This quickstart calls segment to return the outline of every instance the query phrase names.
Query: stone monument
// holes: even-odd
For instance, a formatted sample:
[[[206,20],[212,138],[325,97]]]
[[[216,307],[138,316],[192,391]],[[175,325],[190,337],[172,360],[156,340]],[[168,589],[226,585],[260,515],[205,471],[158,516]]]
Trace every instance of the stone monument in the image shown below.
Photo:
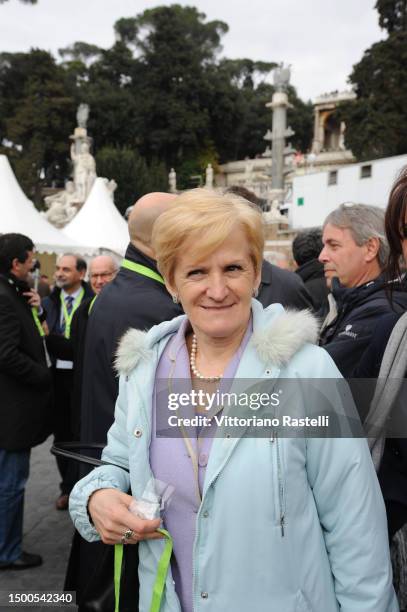
[[[271,178],[272,176],[270,199],[272,203],[276,202],[281,205],[284,201],[284,157],[290,151],[286,149],[286,139],[294,134],[293,130],[287,126],[287,109],[291,106],[288,101],[287,89],[289,84],[290,76],[290,67],[280,63],[280,66],[274,70],[273,78],[275,89],[271,102],[265,105],[273,110],[272,129],[271,136],[266,134],[267,139],[271,140],[272,144],[271,155],[272,159]]]
[[[172,193],[176,194],[177,192],[176,177],[176,173],[174,169],[175,168],[171,168],[169,175],[169,192]]]
[[[81,103],[78,108],[76,117],[78,124],[70,138],[73,141],[70,152],[74,170],[73,175],[75,190],[77,192],[80,202],[84,203],[91,189],[96,178],[96,166],[94,158],[90,152],[91,144],[91,140],[87,134],[87,123],[89,116],[89,105]]]
[[[213,169],[211,163],[208,163],[208,165],[206,169],[206,173],[205,187],[211,189],[213,189],[213,185],[214,175]]]
[[[45,205],[48,210],[41,213],[46,219],[56,227],[61,228],[69,222],[75,215],[78,210],[78,199],[73,181],[67,181],[66,185],[64,190],[60,191],[53,195],[45,197]]]
[[[96,178],[96,165],[95,160],[90,151],[91,139],[87,134],[87,130],[86,126],[89,115],[89,106],[86,104],[80,104],[78,108],[76,117],[78,124],[70,138],[73,141],[71,145],[70,152],[73,168],[73,180],[67,181],[65,189],[45,198],[45,206],[48,210],[42,214],[56,227],[61,228],[69,222],[87,199]],[[114,181],[110,181],[107,186],[112,195],[117,185]]]
[[[76,144],[71,144],[71,157],[73,164],[74,172],[73,174],[75,189],[78,196],[79,202],[84,203],[91,189],[96,178],[96,165],[94,157],[90,154],[88,142],[82,141],[80,144],[79,154],[75,152]]]

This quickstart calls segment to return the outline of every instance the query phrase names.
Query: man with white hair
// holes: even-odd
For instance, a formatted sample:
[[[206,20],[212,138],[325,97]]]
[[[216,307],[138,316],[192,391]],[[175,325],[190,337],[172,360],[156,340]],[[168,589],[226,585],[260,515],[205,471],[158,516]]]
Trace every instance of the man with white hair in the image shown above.
[[[101,255],[93,258],[89,264],[89,279],[91,287],[96,296],[98,295],[105,285],[112,281],[118,270],[119,266],[115,259],[109,255]]]
[[[320,344],[329,352],[343,376],[350,377],[368,344],[379,321],[382,316],[395,310],[404,311],[407,306],[407,294],[397,283],[393,283],[392,304],[388,298],[389,287],[383,273],[387,264],[388,248],[384,230],[384,211],[374,206],[350,203],[341,205],[327,216],[323,225],[323,248],[318,259],[324,266],[325,278],[334,298],[336,311],[321,333]]]

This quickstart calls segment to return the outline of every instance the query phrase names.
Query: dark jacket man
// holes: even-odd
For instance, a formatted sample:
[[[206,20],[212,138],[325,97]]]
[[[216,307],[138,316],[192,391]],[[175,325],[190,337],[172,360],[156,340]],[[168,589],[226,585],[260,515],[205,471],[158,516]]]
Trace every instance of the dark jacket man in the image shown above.
[[[341,205],[327,216],[323,228],[323,248],[318,259],[324,264],[325,275],[331,286],[331,291],[336,303],[336,316],[329,316],[330,322],[323,327],[320,337],[320,343],[330,354],[344,377],[350,377],[369,343],[380,317],[395,310],[404,310],[407,304],[407,294],[402,286],[393,284],[393,305],[389,300],[385,282],[381,275],[387,261],[388,247],[384,231],[384,211],[374,206],[347,203]]]
[[[50,416],[48,411],[50,406],[51,378],[47,364],[45,348],[41,335],[43,333],[37,309],[41,302],[38,293],[30,289],[28,282],[33,262],[34,245],[30,239],[22,234],[0,234],[0,516],[0,569],[23,569],[40,565],[43,559],[38,555],[22,551],[24,492],[29,472],[30,448],[44,441],[50,430]]]
[[[323,266],[317,259],[313,259],[299,266],[294,272],[302,279],[307,290],[311,297],[314,306],[314,310],[317,312],[327,307],[327,300],[328,290],[325,279]]]
[[[60,298],[61,290],[59,287],[54,287],[49,296],[43,299],[42,303],[46,313],[46,319],[48,327],[50,333],[56,333],[62,335],[60,323],[61,315],[61,302]],[[81,304],[84,300],[88,300],[94,296],[93,292],[88,283],[82,281],[81,284],[84,290],[84,294]]]
[[[350,288],[342,287],[337,279],[333,279],[332,286],[332,293],[335,299],[338,312],[336,319],[321,332],[320,343],[330,354],[344,377],[351,377],[365,350],[371,341],[381,317],[394,311],[401,313],[407,309],[407,292],[403,286],[394,286],[391,304],[389,300],[389,290],[384,279],[380,276],[378,279],[370,281],[364,285]]]
[[[328,290],[324,274],[324,267],[322,263],[317,260],[323,248],[322,235],[322,230],[319,226],[299,231],[293,242],[292,247],[293,257],[298,267],[295,271],[298,276],[302,279],[312,299],[315,311],[328,310],[328,305],[327,300]]]
[[[36,325],[26,298],[22,294],[31,290],[27,284],[8,275],[0,275],[0,394],[1,398],[0,423],[0,448],[12,451],[27,449],[43,442],[51,431],[50,408],[51,374],[47,366],[43,342]]]
[[[80,412],[83,372],[83,358],[87,326],[89,313],[94,297],[87,297],[82,300],[72,319],[71,332],[69,340],[58,334],[51,334],[46,337],[46,342],[49,353],[59,359],[74,362],[71,402],[71,428],[73,435],[73,440],[79,440],[80,436]]]
[[[264,307],[274,303],[280,303],[285,307],[299,310],[304,309],[312,309],[313,305],[312,300],[302,280],[294,273],[288,270],[283,269],[263,259],[261,278],[261,282],[257,299],[261,302]]]
[[[48,297],[44,298],[43,304],[46,314],[46,320],[50,334],[58,334],[62,336],[68,332],[75,312],[82,301],[94,295],[88,284],[83,281],[86,270],[86,262],[80,257],[74,254],[65,254],[58,257],[56,264],[55,278],[56,286]],[[55,397],[54,422],[53,432],[55,443],[73,441],[71,402],[72,398],[73,381],[73,363],[69,360],[62,360],[56,355],[51,352],[51,356],[53,363],[53,373]],[[57,463],[61,478],[60,488],[61,492],[56,501],[56,509],[61,510],[66,510],[68,506],[68,496],[76,480],[75,472],[65,458],[57,456]],[[61,307],[64,300],[65,308]]]

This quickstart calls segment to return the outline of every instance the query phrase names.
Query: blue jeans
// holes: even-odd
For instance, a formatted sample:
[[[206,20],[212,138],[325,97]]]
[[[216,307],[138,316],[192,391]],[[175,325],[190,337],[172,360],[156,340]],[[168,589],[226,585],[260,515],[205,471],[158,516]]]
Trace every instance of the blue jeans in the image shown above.
[[[24,498],[24,492],[29,473],[30,450],[19,451],[15,452],[0,449],[0,562],[12,562],[20,557],[22,550],[23,520]]]

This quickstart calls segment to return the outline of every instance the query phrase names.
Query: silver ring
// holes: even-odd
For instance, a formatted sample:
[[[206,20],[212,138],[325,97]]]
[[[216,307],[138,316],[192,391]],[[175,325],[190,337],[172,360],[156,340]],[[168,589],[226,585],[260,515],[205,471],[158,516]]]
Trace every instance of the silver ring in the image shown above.
[[[128,528],[125,532],[121,538],[121,543],[123,544],[128,540],[132,538],[134,534],[134,531],[129,528]]]

